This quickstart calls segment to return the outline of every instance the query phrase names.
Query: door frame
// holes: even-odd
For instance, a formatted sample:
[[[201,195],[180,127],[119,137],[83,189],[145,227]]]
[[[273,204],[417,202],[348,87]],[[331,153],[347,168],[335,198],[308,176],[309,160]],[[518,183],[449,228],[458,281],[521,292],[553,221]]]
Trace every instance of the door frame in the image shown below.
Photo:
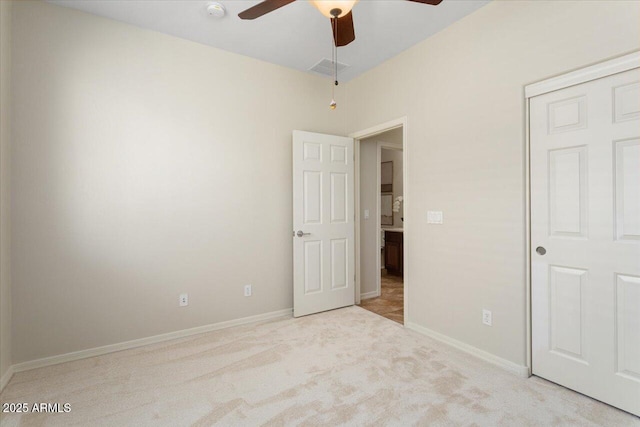
[[[525,116],[525,251],[526,269],[525,273],[526,319],[526,359],[529,375],[532,375],[532,327],[533,321],[531,304],[532,300],[531,261],[531,175],[530,152],[530,102],[531,98],[548,93],[631,70],[640,67],[640,50],[628,54],[601,62],[559,75],[524,86]]]
[[[355,177],[355,189],[354,193],[355,203],[355,296],[356,305],[361,302],[361,276],[360,272],[361,264],[360,252],[361,222],[360,189],[360,146],[361,140],[401,127],[403,131],[402,149],[403,153],[403,206],[404,218],[403,227],[405,235],[408,233],[409,223],[408,207],[410,202],[409,193],[408,170],[408,158],[407,117],[405,116],[349,134],[354,140],[354,151],[355,159],[354,163]],[[403,259],[403,266],[404,276],[403,280],[404,310],[404,325],[408,319],[408,306],[409,272],[406,255]],[[380,231],[381,227],[378,220],[378,231],[376,239],[378,248],[380,247]],[[405,255],[408,251],[408,240],[406,236],[403,243]],[[377,151],[378,164],[381,156],[381,144],[378,144]],[[381,196],[377,194],[378,212],[380,211]],[[380,188],[380,174],[378,169],[378,177],[377,188]],[[378,293],[380,290],[380,280],[378,274]],[[377,259],[378,269],[380,266],[380,255]]]

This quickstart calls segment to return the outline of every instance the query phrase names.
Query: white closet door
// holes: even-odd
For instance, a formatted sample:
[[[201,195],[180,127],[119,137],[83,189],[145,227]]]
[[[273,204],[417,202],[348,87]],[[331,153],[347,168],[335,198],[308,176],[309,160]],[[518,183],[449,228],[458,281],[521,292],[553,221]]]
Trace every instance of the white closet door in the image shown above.
[[[535,97],[530,99],[531,173],[531,200],[533,373],[640,416],[640,82],[640,70],[636,69]]]

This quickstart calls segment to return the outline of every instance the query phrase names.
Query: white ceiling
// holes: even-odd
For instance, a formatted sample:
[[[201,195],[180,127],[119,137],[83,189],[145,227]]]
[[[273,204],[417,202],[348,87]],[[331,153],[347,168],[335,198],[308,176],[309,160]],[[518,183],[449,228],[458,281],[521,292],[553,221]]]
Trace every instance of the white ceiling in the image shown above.
[[[323,58],[331,58],[332,35],[330,22],[307,1],[299,0],[255,20],[241,20],[236,14],[260,2],[239,0],[221,0],[227,11],[227,15],[221,19],[208,16],[206,9],[210,1],[194,0],[179,1],[155,0],[47,0],[51,3],[80,10],[131,24],[299,70],[306,71]],[[338,50],[339,62],[351,66],[341,73],[340,80],[347,81],[370,69],[439,31],[456,21],[487,4],[490,0],[445,0],[437,7],[401,0],[361,0],[353,9],[356,40],[349,45]]]

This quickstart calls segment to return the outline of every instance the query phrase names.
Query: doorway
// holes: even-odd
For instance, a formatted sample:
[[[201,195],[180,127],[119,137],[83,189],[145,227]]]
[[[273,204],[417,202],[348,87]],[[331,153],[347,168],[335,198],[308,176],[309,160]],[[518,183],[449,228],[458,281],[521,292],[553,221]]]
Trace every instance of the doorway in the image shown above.
[[[359,179],[356,186],[357,222],[356,243],[358,247],[356,258],[357,286],[359,290],[356,300],[361,307],[394,321],[403,325],[405,316],[405,237],[405,177],[404,126],[394,126],[365,136],[356,141],[357,153],[356,175]]]

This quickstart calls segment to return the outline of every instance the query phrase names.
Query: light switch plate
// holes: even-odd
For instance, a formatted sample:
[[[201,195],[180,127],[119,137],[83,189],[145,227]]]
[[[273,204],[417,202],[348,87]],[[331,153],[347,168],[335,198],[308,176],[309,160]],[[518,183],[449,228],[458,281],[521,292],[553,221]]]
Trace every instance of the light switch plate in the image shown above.
[[[364,212],[364,218],[365,220],[370,218],[370,213],[369,209],[365,209]]]
[[[443,224],[443,212],[441,211],[428,211],[427,214],[427,223],[432,224]]]

